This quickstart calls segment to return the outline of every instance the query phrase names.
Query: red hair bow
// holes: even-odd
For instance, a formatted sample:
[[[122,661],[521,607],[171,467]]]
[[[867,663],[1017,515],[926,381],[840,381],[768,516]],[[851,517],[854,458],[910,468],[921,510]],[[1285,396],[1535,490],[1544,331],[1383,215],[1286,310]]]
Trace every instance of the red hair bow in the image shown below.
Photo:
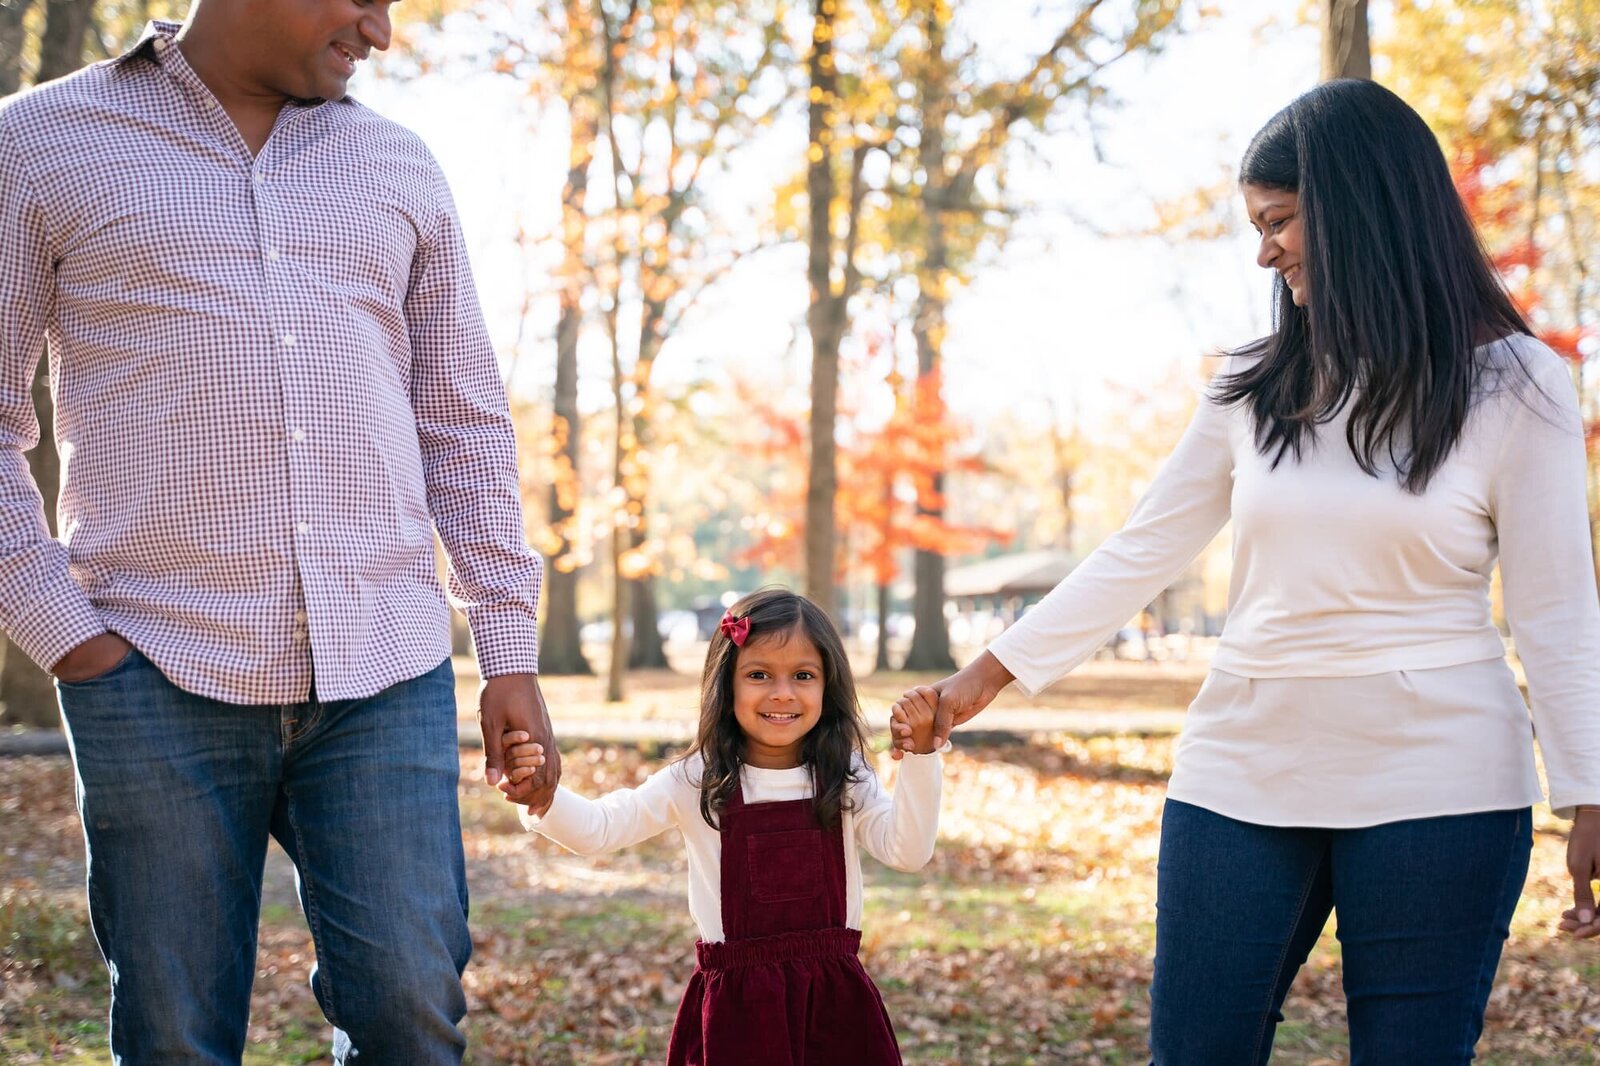
[[[736,618],[730,612],[726,612],[720,622],[720,631],[736,646],[742,648],[748,637],[750,630],[750,620],[748,616]]]

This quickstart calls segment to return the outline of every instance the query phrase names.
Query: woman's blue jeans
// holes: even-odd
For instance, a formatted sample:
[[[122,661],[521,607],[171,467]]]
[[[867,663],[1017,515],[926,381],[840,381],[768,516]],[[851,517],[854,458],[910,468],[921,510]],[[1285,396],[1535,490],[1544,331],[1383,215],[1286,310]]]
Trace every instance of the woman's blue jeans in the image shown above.
[[[197,697],[177,688],[136,651],[105,676],[58,688],[77,772],[78,801],[87,843],[90,917],[112,979],[110,1046],[118,1064],[238,1064],[245,1041],[268,837],[277,839],[297,867],[299,893],[317,954],[311,982],[320,1006],[333,1025],[335,1061],[418,1066],[460,1062],[466,1041],[456,1025],[466,1012],[460,977],[470,954],[465,873],[457,803],[459,763],[451,663],[362,700],[245,707]]]
[[[1531,811],[1524,809],[1410,820],[1357,829],[1277,828],[1246,823],[1170,799],[1163,813],[1157,896],[1157,943],[1152,998],[1151,1048],[1155,1066],[1249,1066],[1267,1063],[1285,994],[1332,912],[1337,915],[1353,1066],[1439,1066],[1471,1062],[1504,940],[1527,873],[1531,844]]]

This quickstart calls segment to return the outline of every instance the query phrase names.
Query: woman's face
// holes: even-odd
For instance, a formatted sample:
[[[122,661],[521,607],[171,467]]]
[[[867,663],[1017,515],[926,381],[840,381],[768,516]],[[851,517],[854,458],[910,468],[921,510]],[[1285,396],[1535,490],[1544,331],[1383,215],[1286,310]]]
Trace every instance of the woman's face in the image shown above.
[[[1249,220],[1260,238],[1257,261],[1260,266],[1277,272],[1286,282],[1294,305],[1302,307],[1306,305],[1309,281],[1303,268],[1303,230],[1299,213],[1298,193],[1247,183],[1243,183],[1241,187]]]

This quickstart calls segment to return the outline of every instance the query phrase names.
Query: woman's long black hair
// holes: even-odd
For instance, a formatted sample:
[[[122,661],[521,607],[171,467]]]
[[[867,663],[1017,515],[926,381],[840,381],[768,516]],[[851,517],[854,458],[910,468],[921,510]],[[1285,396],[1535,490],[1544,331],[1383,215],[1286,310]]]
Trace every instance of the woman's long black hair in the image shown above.
[[[859,776],[855,760],[866,751],[867,734],[850,666],[840,635],[828,615],[811,600],[785,589],[773,587],[752,592],[729,608],[729,615],[750,622],[744,648],[762,640],[786,640],[801,635],[812,643],[822,659],[824,690],[820,721],[802,738],[801,763],[809,768],[813,786],[813,809],[819,825],[833,826],[849,803],[847,789]],[[736,719],[732,700],[740,647],[719,629],[711,638],[702,679],[701,712],[697,738],[682,759],[701,754],[704,765],[698,784],[702,817],[713,829],[738,783],[744,754],[744,736]]]
[[[1408,492],[1422,493],[1458,441],[1486,370],[1476,346],[1530,329],[1493,268],[1454,185],[1438,142],[1421,117],[1395,94],[1370,81],[1342,80],[1319,85],[1276,114],[1254,137],[1241,162],[1240,183],[1296,192],[1304,242],[1302,264],[1309,282],[1308,307],[1296,307],[1282,278],[1275,278],[1274,332],[1232,354],[1255,357],[1242,370],[1219,379],[1215,397],[1224,404],[1249,403],[1258,449],[1276,463],[1316,442],[1316,430],[1351,403],[1346,442],[1364,472],[1377,477],[1385,456]]]

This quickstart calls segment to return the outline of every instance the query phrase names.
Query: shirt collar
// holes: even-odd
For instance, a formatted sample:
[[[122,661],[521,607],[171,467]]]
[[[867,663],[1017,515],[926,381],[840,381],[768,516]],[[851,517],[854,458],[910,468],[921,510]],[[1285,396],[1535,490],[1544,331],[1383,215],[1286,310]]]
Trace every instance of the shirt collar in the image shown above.
[[[120,65],[137,56],[148,55],[157,49],[168,47],[181,28],[180,24],[163,20],[151,20],[146,25],[139,40],[128,50],[113,60],[114,65]]]

